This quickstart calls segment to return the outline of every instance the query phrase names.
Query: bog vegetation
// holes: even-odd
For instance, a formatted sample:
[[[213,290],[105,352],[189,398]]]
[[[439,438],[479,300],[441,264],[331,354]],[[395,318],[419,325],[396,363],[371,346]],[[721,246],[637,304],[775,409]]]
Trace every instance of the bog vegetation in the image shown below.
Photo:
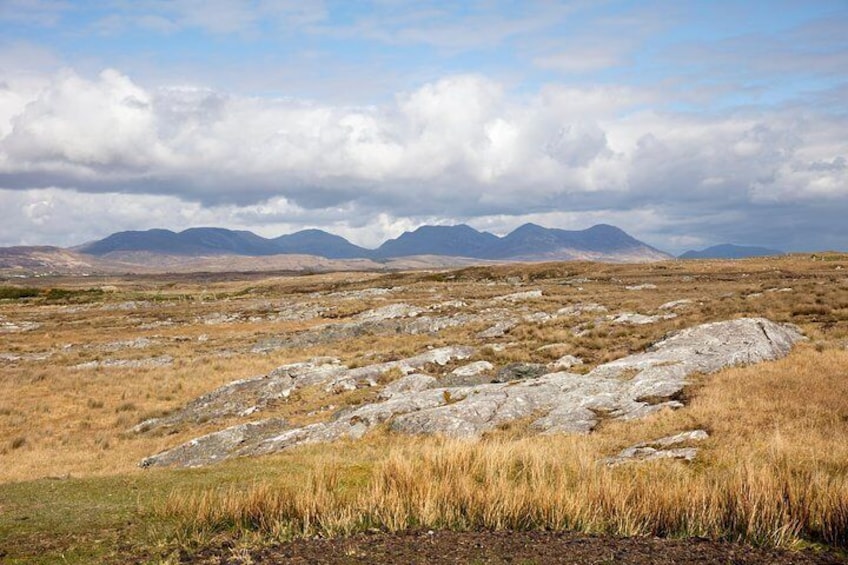
[[[91,279],[34,279],[0,287],[0,409],[0,554],[9,559],[107,560],[128,551],[153,558],[189,551],[224,536],[247,545],[302,535],[337,535],[372,529],[564,529],[621,535],[704,536],[788,547],[809,544],[848,546],[848,257],[828,255],[827,260],[800,256],[727,262],[699,261],[626,266],[576,263],[472,268],[439,272],[331,274],[278,277],[258,274],[232,281],[184,277],[113,277],[93,286]],[[476,442],[396,435],[384,428],[355,441],[303,447],[260,458],[242,459],[199,469],[139,469],[136,464],[144,457],[234,422],[223,419],[146,435],[129,432],[140,421],[166,413],[227,382],[268,372],[285,363],[332,355],[351,367],[416,354],[431,346],[469,344],[478,346],[478,357],[500,366],[515,361],[548,363],[567,353],[582,358],[581,371],[643,349],[675,329],[743,316],[756,316],[797,324],[808,338],[785,359],[694,378],[684,397],[685,407],[633,422],[605,421],[587,436],[536,436],[524,422],[513,422]],[[360,313],[395,302],[425,308],[449,302],[451,315],[469,314],[468,323],[429,334],[369,334],[302,347],[277,347],[257,353],[256,343],[354,319]],[[490,324],[472,317],[487,308],[510,308],[530,314],[583,304],[601,304],[610,312],[661,313],[660,305],[684,299],[675,316],[641,325],[616,324],[594,311],[521,323],[500,338],[478,338]],[[692,463],[669,460],[609,467],[602,460],[635,443],[697,427],[711,433]],[[256,415],[256,419],[277,416],[298,425],[330,419],[339,409],[374,399],[376,390],[331,393],[307,388]],[[490,299],[529,289],[543,294],[518,303]]]

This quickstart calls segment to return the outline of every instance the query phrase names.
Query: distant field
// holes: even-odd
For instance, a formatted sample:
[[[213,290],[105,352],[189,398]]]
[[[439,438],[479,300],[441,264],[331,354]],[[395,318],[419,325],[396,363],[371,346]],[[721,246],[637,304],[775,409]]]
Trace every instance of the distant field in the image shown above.
[[[635,265],[552,263],[384,273],[367,272],[280,276],[251,274],[108,276],[0,280],[0,480],[0,560],[15,562],[178,562],[214,548],[244,557],[274,541],[306,536],[336,536],[378,530],[564,531],[621,536],[703,537],[784,549],[848,547],[848,255],[831,254],[724,261],[674,261]],[[525,420],[506,424],[475,442],[398,434],[383,426],[356,440],[305,446],[262,457],[236,459],[196,469],[139,469],[141,459],[229,425],[278,416],[294,426],[330,421],[343,410],[375,401],[382,387],[401,375],[390,374],[376,386],[330,393],[319,387],[305,388],[268,404],[255,414],[188,423],[147,434],[130,431],[142,421],[169,414],[201,395],[235,380],[266,374],[282,365],[326,356],[352,368],[398,359],[447,345],[471,345],[477,351],[466,362],[487,361],[498,369],[515,362],[548,365],[568,353],[584,362],[572,370],[585,374],[598,365],[643,350],[670,333],[703,323],[751,316],[796,324],[807,338],[784,359],[694,377],[680,399],[686,406],[630,421],[605,420],[589,435],[536,435]],[[692,462],[665,460],[608,467],[603,460],[636,443],[696,428],[710,432]],[[430,332],[375,325],[333,339],[327,329],[368,319],[369,313],[391,304],[409,305],[416,315],[463,321]],[[479,337],[506,318],[516,322],[500,335]],[[651,317],[641,324],[615,322],[621,312]],[[606,311],[575,308],[589,304],[602,306]]]

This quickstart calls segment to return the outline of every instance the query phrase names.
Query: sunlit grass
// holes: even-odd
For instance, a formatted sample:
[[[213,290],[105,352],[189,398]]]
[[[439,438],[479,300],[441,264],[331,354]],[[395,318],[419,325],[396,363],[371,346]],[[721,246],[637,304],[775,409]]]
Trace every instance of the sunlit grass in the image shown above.
[[[392,531],[413,527],[468,529],[561,529],[620,534],[699,535],[786,546],[807,542],[846,545],[846,477],[848,473],[848,381],[843,368],[848,366],[848,263],[790,257],[732,262],[672,262],[650,265],[551,264],[469,268],[451,272],[371,274],[282,277],[209,283],[186,278],[103,279],[104,292],[89,292],[92,280],[38,281],[38,291],[10,292],[19,298],[0,300],[0,315],[4,320],[38,322],[37,330],[0,334],[0,353],[23,358],[0,361],[0,430],[0,545],[11,560],[25,547],[41,548],[45,563],[63,552],[85,562],[103,557],[130,538],[164,555],[179,546],[202,544],[219,535],[278,539],[297,535],[340,534],[374,528]],[[242,420],[232,418],[143,435],[128,432],[139,421],[175,410],[197,396],[236,379],[265,374],[281,364],[330,355],[351,366],[396,359],[444,345],[477,345],[478,357],[500,365],[516,361],[547,363],[567,353],[584,359],[580,371],[636,351],[680,328],[742,316],[758,316],[798,324],[810,339],[782,361],[728,370],[701,380],[688,393],[689,407],[635,422],[605,422],[591,436],[532,436],[519,421],[476,443],[392,435],[380,429],[357,442],[313,446],[263,458],[238,460],[199,470],[141,470],[136,465],[144,457]],[[491,324],[477,322],[428,335],[377,334],[303,348],[283,347],[261,355],[250,352],[256,341],[349,321],[354,314],[397,301],[425,308],[454,299],[466,303],[447,310],[469,315],[483,308],[508,308],[516,317],[594,301],[614,312],[654,313],[661,304],[682,298],[693,301],[675,310],[679,317],[644,326],[612,326],[596,312],[542,323],[521,322],[502,338],[483,340],[475,336]],[[610,469],[598,462],[634,443],[700,427],[712,433],[692,465],[669,461]],[[296,426],[332,417],[336,410],[374,398],[375,389],[333,394],[310,387],[252,417],[283,417]],[[135,369],[73,367],[94,360],[151,358],[164,355],[174,358],[170,366]],[[328,306],[327,314],[306,320],[275,320],[273,314],[292,304],[309,302]],[[544,296],[516,304],[484,302],[490,298],[538,288]],[[398,288],[384,297],[348,298],[330,294],[372,287]],[[150,340],[148,348],[111,350],[109,344],[143,337]],[[654,290],[628,291],[626,285],[655,284]],[[218,314],[234,315],[233,321],[206,324]],[[73,290],[46,298],[49,287]],[[577,336],[572,328],[583,323],[590,331]]]

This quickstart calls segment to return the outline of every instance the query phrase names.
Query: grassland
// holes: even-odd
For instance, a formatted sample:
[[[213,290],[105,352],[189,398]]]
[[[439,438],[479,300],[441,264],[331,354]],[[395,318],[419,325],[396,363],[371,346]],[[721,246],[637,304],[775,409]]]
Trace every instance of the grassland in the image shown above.
[[[275,277],[259,274],[232,277],[199,275],[20,280],[0,284],[0,382],[5,393],[0,400],[0,559],[13,562],[172,560],[227,538],[237,550],[299,535],[338,535],[372,529],[561,529],[619,535],[701,536],[785,547],[848,544],[848,255],[733,261],[670,262],[647,265],[551,264],[469,268],[453,271]],[[640,350],[674,330],[745,315],[797,324],[809,339],[785,359],[697,378],[687,392],[686,407],[633,422],[605,422],[589,436],[535,436],[519,421],[475,442],[401,436],[380,430],[358,441],[301,448],[261,458],[236,460],[201,469],[139,470],[140,459],[235,421],[204,422],[156,434],[132,434],[129,428],[149,417],[164,414],[227,382],[268,372],[281,364],[329,355],[353,366],[415,354],[433,345],[468,344],[480,346],[479,357],[499,365],[519,361],[547,363],[568,352],[585,360],[580,371]],[[398,301],[422,307],[457,300],[450,313],[476,315],[489,298],[535,289],[543,296],[504,307],[549,313],[573,304],[599,303],[612,312],[654,312],[668,301],[689,300],[675,318],[644,325],[613,325],[590,313],[539,322],[522,322],[501,339],[482,340],[475,335],[490,324],[481,320],[427,335],[367,335],[334,342],[255,353],[252,346],[260,341],[346,321],[371,308]],[[668,461],[608,468],[598,462],[633,443],[696,427],[711,432],[693,464]],[[361,390],[331,395],[308,388],[256,416],[281,416],[298,425],[329,419],[338,408],[368,401],[376,392]],[[371,288],[392,289],[384,294],[360,293]]]

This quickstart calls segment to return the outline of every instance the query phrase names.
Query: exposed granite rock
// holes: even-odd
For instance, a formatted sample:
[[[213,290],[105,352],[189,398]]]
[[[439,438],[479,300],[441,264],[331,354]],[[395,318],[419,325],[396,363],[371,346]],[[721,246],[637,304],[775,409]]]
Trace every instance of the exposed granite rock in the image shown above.
[[[680,308],[680,307],[689,305],[693,303],[693,301],[689,299],[681,299],[679,300],[671,301],[663,304],[657,309],[662,310],[671,310]]]
[[[16,333],[29,331],[37,329],[41,326],[39,323],[29,321],[13,322],[0,319],[0,333]]]
[[[215,313],[209,314],[198,319],[198,321],[202,321],[204,324],[211,325],[229,324],[241,321],[242,319],[241,313],[226,314],[226,313],[217,312]]]
[[[133,431],[138,433],[160,428],[177,426],[188,423],[199,423],[219,418],[237,415],[249,415],[265,407],[273,401],[287,398],[296,387],[321,383],[347,370],[346,366],[340,365],[336,359],[321,358],[305,362],[289,364],[278,368],[266,375],[235,381],[199,397],[182,408],[164,417],[147,420],[134,427]]]
[[[476,337],[483,339],[491,339],[501,337],[519,324],[516,320],[502,320],[497,322],[489,328],[476,334]]]
[[[268,453],[296,445],[360,436],[373,426],[386,421],[397,432],[413,434],[442,434],[454,437],[478,437],[502,424],[522,418],[537,417],[530,426],[541,433],[588,433],[594,428],[601,416],[616,419],[640,418],[666,407],[681,407],[681,403],[672,399],[687,383],[686,378],[693,373],[711,373],[729,366],[771,360],[785,356],[794,344],[803,338],[794,326],[777,324],[761,318],[745,318],[736,320],[706,324],[682,331],[657,343],[646,351],[602,365],[585,375],[559,372],[507,383],[491,383],[451,388],[441,387],[394,393],[388,399],[346,410],[333,422],[316,424],[286,431],[222,455],[230,457]],[[661,448],[674,438],[664,438],[643,447]],[[148,464],[157,464],[157,455],[147,459]]]
[[[392,319],[414,317],[421,313],[421,309],[411,305],[403,303],[396,303],[377,308],[360,313],[355,317],[359,320],[368,321],[379,321]]]
[[[550,314],[546,312],[535,312],[533,313],[524,315],[521,319],[525,322],[532,323],[543,323],[548,322],[555,319],[558,316]]]
[[[433,334],[447,328],[460,326],[468,324],[475,320],[474,316],[463,314],[457,314],[452,316],[440,316],[436,317],[422,316],[406,321],[401,328],[401,333],[406,333],[412,335],[429,334]]]
[[[450,346],[431,350],[421,354],[405,359],[376,364],[344,371],[325,382],[324,387],[326,391],[335,393],[353,390],[363,386],[377,386],[379,377],[392,370],[398,370],[405,375],[422,369],[429,364],[442,366],[454,360],[461,360],[469,358],[475,352],[474,348]]]
[[[467,302],[460,300],[450,300],[444,302],[432,305],[428,307],[429,310],[442,311],[440,310],[453,309],[464,308],[468,306]]]
[[[161,355],[163,356],[141,359],[112,359],[91,361],[79,364],[73,366],[74,369],[117,368],[154,368],[172,365],[174,360],[170,355]]]
[[[608,319],[614,324],[642,325],[654,323],[664,320],[676,318],[678,316],[673,313],[652,316],[629,312],[625,312],[612,316],[608,316]]]
[[[583,361],[579,358],[575,356],[571,355],[566,355],[561,357],[557,360],[553,362],[549,365],[550,368],[556,370],[566,370],[574,366],[583,365]]]
[[[625,286],[626,290],[635,291],[656,289],[657,285],[650,283],[645,283],[643,284]]]
[[[496,297],[491,300],[499,301],[516,302],[543,297],[543,292],[540,290],[531,290],[529,291],[524,291]]]
[[[383,297],[400,289],[397,287],[387,288],[377,287],[358,290],[342,291],[331,293],[325,296],[329,298],[346,299],[351,300],[378,297]],[[320,297],[322,296],[319,292],[315,297]]]
[[[15,363],[21,361],[41,361],[49,359],[53,355],[53,351],[45,351],[47,352],[33,353],[10,353],[6,352],[0,353],[0,361]]]
[[[452,371],[451,374],[462,377],[476,376],[490,371],[494,368],[493,364],[487,361],[478,361],[476,362],[470,363],[457,368]]]
[[[140,337],[132,340],[122,340],[104,344],[99,347],[102,351],[113,352],[125,349],[143,349],[151,346],[153,342],[150,338]]]
[[[456,359],[466,359],[475,353],[471,347],[445,347],[432,350],[409,358],[351,369],[332,358],[318,358],[308,361],[281,366],[266,375],[235,381],[199,397],[182,408],[164,417],[145,421],[133,428],[134,432],[144,432],[154,429],[208,421],[213,419],[232,416],[247,416],[263,409],[273,402],[287,399],[294,390],[309,386],[323,386],[325,391],[335,393],[353,390],[362,386],[376,386],[380,376],[395,369],[407,374],[420,370],[429,364],[444,365]]]
[[[395,395],[400,393],[417,392],[430,388],[434,388],[439,381],[435,378],[426,374],[414,373],[400,378],[385,386],[378,396],[382,399],[388,399]]]
[[[439,382],[438,386],[445,387],[461,387],[470,386],[487,383],[492,381],[490,374],[495,366],[486,361],[478,361],[458,368],[442,378]]]
[[[271,306],[275,311],[266,315],[265,319],[272,321],[302,321],[311,320],[317,318],[326,312],[329,308],[317,304],[302,303],[298,304],[284,304],[278,307]]]
[[[623,450],[619,454],[604,461],[608,466],[616,466],[627,463],[651,461],[661,459],[678,459],[692,462],[697,453],[697,448],[691,447],[671,447],[705,440],[709,438],[709,434],[703,430],[691,430],[651,441],[639,443]]]
[[[493,382],[500,382],[502,383],[511,381],[537,378],[547,373],[547,369],[544,365],[532,363],[512,363],[505,366],[498,371]]]
[[[265,353],[284,348],[301,348],[332,343],[372,335],[403,334],[414,335],[436,333],[444,329],[467,324],[475,320],[473,316],[461,314],[450,316],[419,316],[409,319],[389,319],[365,320],[322,325],[286,336],[265,338],[256,343],[252,349],[252,353]]]
[[[557,313],[560,316],[578,316],[587,313],[604,313],[609,310],[604,306],[596,303],[581,303],[564,307],[558,310]]]
[[[227,458],[233,453],[254,446],[271,435],[279,434],[288,427],[285,421],[281,419],[268,419],[257,422],[242,424],[196,438],[184,444],[141,461],[140,467],[173,466],[194,467],[212,464]]]

